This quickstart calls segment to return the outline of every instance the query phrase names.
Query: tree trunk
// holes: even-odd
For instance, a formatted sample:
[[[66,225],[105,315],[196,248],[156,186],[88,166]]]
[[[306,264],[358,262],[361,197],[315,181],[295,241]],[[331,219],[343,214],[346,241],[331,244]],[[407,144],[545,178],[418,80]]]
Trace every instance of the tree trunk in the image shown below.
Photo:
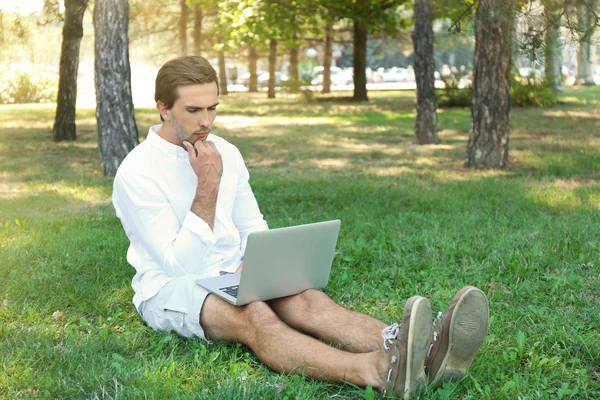
[[[545,48],[544,47],[545,57],[545,78],[549,81],[554,92],[558,92],[563,90],[562,75],[561,71],[562,65],[562,45],[560,35],[560,20],[561,16],[560,9],[557,5],[556,1],[546,1],[544,5],[546,17]]]
[[[188,7],[185,0],[180,0],[180,8],[181,8],[178,28],[179,32],[178,38],[179,38],[180,55],[183,56],[187,55],[187,35],[188,13]]]
[[[248,50],[249,52],[248,56],[249,62],[249,75],[250,73],[249,82],[249,92],[258,92],[257,75],[257,66],[258,56],[256,48],[254,46],[250,46]]]
[[[597,0],[580,1],[577,5],[578,33],[579,35],[579,47],[577,55],[577,72],[575,84],[580,85],[595,85],[593,68],[595,55],[595,48],[594,33],[596,20],[592,10],[596,10],[598,6]]]
[[[368,101],[366,85],[366,56],[367,30],[363,27],[362,22],[355,20],[354,23],[354,38],[353,40],[354,44],[353,65],[354,75],[353,79],[354,83],[354,94],[352,99],[355,101]]]
[[[472,103],[471,128],[467,151],[466,166],[480,168],[501,168],[507,165],[508,156],[510,109],[511,104],[510,93],[511,45],[515,4],[515,0],[480,0],[476,15],[475,31],[474,72]]]
[[[224,52],[219,50],[218,55],[219,78],[220,82],[220,95],[228,95],[227,80],[225,60]]]
[[[203,17],[204,17],[202,9],[198,3],[194,7],[194,29],[193,33],[194,47],[194,55],[201,55],[202,43],[202,33]]]
[[[269,70],[268,93],[268,98],[275,98],[276,68],[277,44],[277,40],[271,38],[269,49]]]
[[[294,45],[290,49],[290,67],[289,72],[290,76],[290,80],[292,83],[289,90],[293,93],[297,93],[299,88],[299,69],[298,65],[299,55],[299,48]],[[294,40],[296,35],[294,33]]]
[[[437,133],[437,117],[436,113],[437,101],[435,88],[434,65],[434,37],[432,25],[433,13],[432,0],[415,0],[414,7],[414,11],[415,27],[412,36],[414,47],[414,68],[417,87],[417,114],[415,122],[415,128],[416,142],[419,144],[435,144],[438,142]]]
[[[134,116],[131,88],[131,76],[128,47],[129,43],[128,32],[129,10],[127,1],[119,0],[95,0],[93,20],[95,29],[95,86],[97,107],[96,111],[97,125],[102,166],[104,174],[108,176],[114,176],[120,164],[125,157],[138,143],[138,133]]]
[[[325,27],[325,42],[323,72],[323,76],[322,93],[331,93],[331,74],[332,56],[333,46],[332,29],[333,25],[329,22]]]
[[[75,121],[76,113],[77,79],[79,62],[80,44],[83,36],[82,19],[87,6],[88,0],[65,0],[65,15],[59,72],[59,85],[57,101],[57,107],[54,124],[52,131],[54,141],[76,140],[76,126]]]

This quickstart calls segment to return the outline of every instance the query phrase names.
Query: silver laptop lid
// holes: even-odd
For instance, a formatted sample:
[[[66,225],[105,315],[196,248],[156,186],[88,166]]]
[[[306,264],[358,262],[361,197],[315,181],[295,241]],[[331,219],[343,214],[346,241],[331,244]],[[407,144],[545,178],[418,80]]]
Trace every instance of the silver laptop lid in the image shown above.
[[[237,304],[242,305],[257,300],[266,300],[295,294],[311,288],[322,288],[327,285],[341,223],[340,219],[324,222],[274,229],[266,231],[254,232],[249,235],[244,259]]]

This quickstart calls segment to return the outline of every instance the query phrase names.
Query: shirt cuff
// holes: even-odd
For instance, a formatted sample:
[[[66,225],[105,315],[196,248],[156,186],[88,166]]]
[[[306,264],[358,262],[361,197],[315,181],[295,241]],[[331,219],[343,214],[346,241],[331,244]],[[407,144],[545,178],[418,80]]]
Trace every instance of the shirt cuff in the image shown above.
[[[204,242],[209,245],[214,245],[216,242],[216,238],[213,232],[207,223],[197,215],[190,211],[186,216],[184,220],[182,225],[194,233]]]

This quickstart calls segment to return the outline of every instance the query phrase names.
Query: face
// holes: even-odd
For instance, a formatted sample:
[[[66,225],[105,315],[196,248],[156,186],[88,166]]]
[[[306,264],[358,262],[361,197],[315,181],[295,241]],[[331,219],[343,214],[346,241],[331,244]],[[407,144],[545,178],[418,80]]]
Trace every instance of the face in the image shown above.
[[[174,144],[182,146],[183,141],[188,141],[192,144],[198,140],[205,140],[212,128],[216,115],[216,108],[218,104],[218,96],[217,85],[214,83],[201,84],[178,87],[179,98],[175,102],[171,109],[166,109],[163,103],[159,102],[157,108],[165,120],[161,129],[161,133],[165,139]]]

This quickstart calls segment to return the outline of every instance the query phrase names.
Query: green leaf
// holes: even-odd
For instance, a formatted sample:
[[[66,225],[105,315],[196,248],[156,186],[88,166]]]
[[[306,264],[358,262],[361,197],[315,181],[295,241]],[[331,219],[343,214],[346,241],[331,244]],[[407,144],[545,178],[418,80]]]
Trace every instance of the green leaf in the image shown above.
[[[526,340],[525,333],[521,331],[519,331],[517,335],[517,344],[519,351],[523,352],[522,351],[524,348]]]
[[[507,392],[515,388],[516,386],[516,385],[515,381],[511,380],[509,381],[508,381],[503,385],[501,390],[506,393]]]
[[[369,386],[366,387],[365,392],[365,400],[374,400],[374,392],[373,387],[369,385]]]

